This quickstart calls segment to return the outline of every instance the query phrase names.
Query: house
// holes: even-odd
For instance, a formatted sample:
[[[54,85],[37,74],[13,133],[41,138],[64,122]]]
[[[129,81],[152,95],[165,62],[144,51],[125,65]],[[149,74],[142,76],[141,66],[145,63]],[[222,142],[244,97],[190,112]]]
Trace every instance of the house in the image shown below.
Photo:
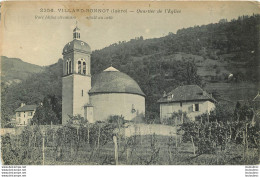
[[[62,124],[66,124],[70,118],[70,116],[75,116],[79,115],[92,123],[98,121],[105,121],[111,116],[118,115],[122,115],[125,120],[133,120],[138,117],[145,114],[145,95],[136,81],[126,74],[111,66],[94,76],[91,75],[91,54],[92,52],[90,46],[81,39],[80,30],[77,26],[73,31],[73,40],[69,42],[64,46],[62,54],[63,54],[63,66],[62,89]]]
[[[174,112],[180,112],[178,111],[186,112],[188,117],[190,118],[194,121],[196,116],[200,115],[204,113],[210,113],[210,111],[214,110],[216,101],[212,96],[198,86],[196,85],[183,85],[185,86],[180,86],[168,93],[164,93],[163,97],[158,100],[158,102],[160,105],[160,117],[161,123],[163,119],[165,119],[171,117]]]
[[[31,120],[33,117],[37,107],[36,105],[25,105],[23,102],[20,107],[15,110],[16,114],[16,126],[24,126],[29,125]]]

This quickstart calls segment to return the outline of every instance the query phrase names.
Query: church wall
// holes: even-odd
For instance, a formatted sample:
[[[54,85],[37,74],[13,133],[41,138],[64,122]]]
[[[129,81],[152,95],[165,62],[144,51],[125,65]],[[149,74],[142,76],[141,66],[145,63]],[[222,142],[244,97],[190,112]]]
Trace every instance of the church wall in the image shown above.
[[[74,87],[73,94],[73,115],[77,115],[79,114],[82,116],[84,116],[84,105],[88,103],[89,103],[89,97],[88,93],[91,87],[91,79],[89,76],[85,76],[77,74],[74,74],[73,77],[73,83]],[[83,91],[83,95],[82,93]]]
[[[134,94],[122,93],[105,93],[103,94],[96,94],[90,95],[90,101],[93,106],[94,106],[94,119],[95,121],[99,120],[103,121],[108,119],[109,116],[114,115],[123,115],[126,121],[127,120],[131,120],[137,116],[137,114],[141,114],[145,115],[145,98],[142,96]],[[135,110],[135,112],[132,111],[133,107]]]
[[[66,124],[69,119],[68,115],[72,115],[73,113],[73,95],[73,75],[69,75],[62,78],[62,124]]]

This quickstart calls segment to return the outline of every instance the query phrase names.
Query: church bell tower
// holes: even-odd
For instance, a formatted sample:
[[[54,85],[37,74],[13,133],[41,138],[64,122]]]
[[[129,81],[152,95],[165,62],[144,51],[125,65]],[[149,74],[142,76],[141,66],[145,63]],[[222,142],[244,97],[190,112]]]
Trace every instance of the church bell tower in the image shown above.
[[[90,70],[91,58],[91,49],[89,45],[85,42],[80,40],[80,30],[77,26],[73,31],[73,40],[67,44],[65,46],[63,50],[63,66],[62,89],[62,124],[66,124],[71,116],[82,115],[80,116],[85,117],[86,111],[84,111],[86,105],[90,105],[89,102],[89,97],[88,93],[91,88],[91,74]]]

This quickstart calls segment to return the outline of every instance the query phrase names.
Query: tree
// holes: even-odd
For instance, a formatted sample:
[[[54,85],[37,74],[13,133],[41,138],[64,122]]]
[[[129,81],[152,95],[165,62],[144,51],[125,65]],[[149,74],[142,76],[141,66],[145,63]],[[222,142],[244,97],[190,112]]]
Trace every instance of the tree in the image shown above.
[[[43,101],[43,104],[37,107],[36,111],[32,119],[32,124],[41,125],[59,124],[61,123],[61,119],[58,118],[56,113],[54,112],[52,108],[54,107],[51,103],[49,98],[47,97],[45,97]]]

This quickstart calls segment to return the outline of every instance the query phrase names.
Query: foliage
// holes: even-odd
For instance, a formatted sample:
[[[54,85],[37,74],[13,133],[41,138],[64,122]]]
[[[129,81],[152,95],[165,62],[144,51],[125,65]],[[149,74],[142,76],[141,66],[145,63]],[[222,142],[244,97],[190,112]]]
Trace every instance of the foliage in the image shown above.
[[[119,126],[120,125],[121,126],[127,121],[125,121],[123,116],[121,115],[122,116],[116,115],[112,116],[110,116],[107,121],[109,122],[107,123],[115,124]]]
[[[229,106],[231,105],[225,104],[221,104],[217,103],[215,109],[208,114],[206,113],[200,115],[195,117],[195,120],[202,123],[209,122],[222,122],[226,123],[228,122],[232,122],[234,118],[233,111],[232,113],[233,109]]]
[[[57,102],[57,98],[54,96],[49,96],[44,98],[43,103],[42,105],[38,106],[34,115],[31,122],[32,124],[41,125],[59,124],[61,124],[61,108],[59,104]]]
[[[162,122],[163,124],[170,125],[177,125],[191,121],[187,114],[187,112],[183,112],[179,110],[178,112],[173,112],[171,117],[163,119]]]

